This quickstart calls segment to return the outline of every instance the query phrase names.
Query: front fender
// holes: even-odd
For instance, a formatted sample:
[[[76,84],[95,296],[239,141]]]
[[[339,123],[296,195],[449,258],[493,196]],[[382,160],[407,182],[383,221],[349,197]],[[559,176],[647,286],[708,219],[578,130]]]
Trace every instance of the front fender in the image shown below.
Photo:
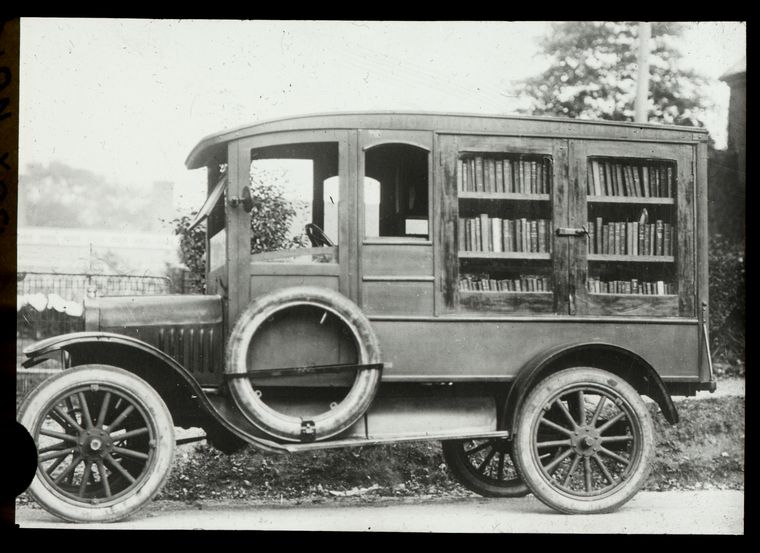
[[[612,372],[629,382],[639,393],[651,397],[659,406],[668,422],[674,424],[678,422],[677,410],[658,373],[648,362],[634,352],[613,344],[601,342],[585,342],[559,345],[544,351],[537,355],[522,368],[509,391],[502,416],[502,427],[513,432],[517,413],[528,393],[548,375],[563,369],[578,366],[594,367]]]
[[[170,356],[150,344],[129,336],[105,332],[85,331],[58,336],[39,341],[23,349],[28,358],[21,364],[25,367],[30,367],[46,359],[65,353],[68,360],[67,367],[86,364],[102,364],[114,366],[130,371],[143,379],[158,391],[174,416],[178,415],[194,424],[204,425],[202,419],[206,416],[211,418],[211,422],[266,451],[273,452],[285,452],[285,448],[275,443],[250,434],[227,421],[210,401],[198,382],[188,370]]]

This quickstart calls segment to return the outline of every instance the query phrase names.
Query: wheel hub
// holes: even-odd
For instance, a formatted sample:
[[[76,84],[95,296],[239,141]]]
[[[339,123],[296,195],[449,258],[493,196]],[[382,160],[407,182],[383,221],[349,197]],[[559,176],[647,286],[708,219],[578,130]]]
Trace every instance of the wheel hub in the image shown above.
[[[112,451],[113,443],[108,433],[103,430],[94,428],[84,431],[80,436],[79,444],[81,455],[89,459],[94,459],[101,458]]]
[[[594,428],[590,426],[582,426],[577,428],[571,438],[572,445],[577,453],[584,456],[589,457],[593,455],[601,449],[601,440],[600,433]]]

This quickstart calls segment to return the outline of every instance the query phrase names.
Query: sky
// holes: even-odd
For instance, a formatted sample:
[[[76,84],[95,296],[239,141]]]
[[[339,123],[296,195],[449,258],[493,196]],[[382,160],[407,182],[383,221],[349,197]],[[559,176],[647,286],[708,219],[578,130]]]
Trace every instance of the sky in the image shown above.
[[[54,160],[94,172],[138,193],[155,181],[173,181],[176,207],[185,211],[201,206],[205,192],[204,170],[188,171],[183,165],[189,151],[203,136],[263,119],[307,113],[350,110],[411,110],[486,113],[514,113],[520,102],[508,92],[514,82],[539,73],[547,64],[537,53],[537,41],[549,30],[548,22],[384,22],[128,20],[106,19],[21,19],[20,167]],[[692,22],[680,43],[684,65],[716,79],[746,54],[746,24],[734,22]],[[725,145],[728,87],[718,81],[707,91],[716,106],[705,122],[718,146]]]

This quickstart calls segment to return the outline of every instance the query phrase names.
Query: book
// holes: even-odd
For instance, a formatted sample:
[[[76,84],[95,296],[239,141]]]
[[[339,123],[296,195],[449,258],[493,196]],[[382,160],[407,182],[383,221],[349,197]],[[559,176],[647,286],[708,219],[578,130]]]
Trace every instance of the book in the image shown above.
[[[491,218],[491,223],[492,251],[497,252],[503,251],[502,246],[503,246],[502,225],[502,219],[497,217]]]
[[[536,193],[544,193],[544,182],[543,161],[542,159],[534,163],[536,166]]]
[[[526,218],[521,218],[520,221],[522,229],[522,243],[521,248],[522,246],[521,252],[529,252],[531,251],[529,246],[530,232],[528,221]]]
[[[667,166],[666,171],[666,186],[665,195],[669,198],[674,196],[673,168],[671,166]]]
[[[458,251],[464,251],[467,249],[466,242],[465,221],[464,218],[460,217],[458,219],[458,227],[457,231],[458,239]]]
[[[495,174],[496,184],[495,191],[499,193],[505,193],[504,179],[504,175],[503,166],[502,160],[495,160]]]
[[[615,173],[616,191],[616,195],[621,196],[625,196],[624,184],[623,175],[623,170],[620,164],[615,164]]]
[[[640,173],[642,193],[643,197],[651,197],[649,186],[649,174],[646,166],[643,166],[638,169],[640,169]]]
[[[519,188],[518,192],[522,193],[526,193],[525,173],[524,168],[525,170],[525,162],[521,159],[517,160],[517,165]]]
[[[631,255],[635,255],[635,256],[639,255],[638,243],[639,241],[639,223],[635,221],[631,223],[631,240],[632,248]]]
[[[507,219],[503,219],[502,222],[503,247],[503,251],[508,252],[514,251],[514,240],[513,221]]]
[[[638,238],[637,251],[637,255],[646,255],[645,243],[645,239],[646,225],[640,222],[637,222],[638,233],[637,234]]]
[[[655,223],[655,242],[654,255],[659,256],[663,255],[663,221],[658,219]]]
[[[529,227],[529,252],[538,252],[538,236],[537,221],[533,220],[528,221]]]
[[[492,170],[493,167],[491,163],[492,160],[489,158],[483,158],[483,192],[489,193],[494,191],[493,186],[494,180]]]
[[[602,229],[603,225],[603,221],[602,217],[596,217],[595,222],[595,230],[596,242],[594,252],[599,254],[603,253],[603,249],[602,245],[603,239]]]
[[[596,238],[595,225],[594,221],[588,221],[587,226],[588,231],[587,240],[587,253],[596,253],[595,249],[596,243]]]
[[[643,197],[644,195],[641,185],[639,170],[639,166],[634,164],[631,168],[632,172],[633,182],[635,193],[635,195],[639,197]]]
[[[612,176],[610,163],[606,162],[603,163],[604,177],[605,195],[609,196],[614,195],[614,189],[612,181]]]
[[[509,193],[515,192],[513,181],[512,169],[512,165],[509,159],[503,159],[502,162],[504,178],[504,192]]]
[[[547,221],[543,219],[538,220],[538,251],[543,253],[547,251]]]
[[[462,159],[458,159],[457,162],[456,174],[457,182],[457,190],[461,192],[465,190],[464,183],[464,173],[463,175],[464,164]]]
[[[482,251],[482,241],[480,219],[478,218],[473,218],[473,227],[474,231],[473,236],[474,239],[473,244],[473,251]]]
[[[625,195],[629,197],[635,195],[633,194],[632,179],[632,173],[629,165],[625,164],[622,168],[623,170]]]
[[[673,256],[672,241],[672,225],[666,222],[663,226],[663,249],[664,255],[669,256]]]
[[[551,193],[552,171],[551,172],[552,167],[551,160],[545,158],[544,163],[544,168],[545,176],[544,183],[545,187],[544,189],[544,193],[549,194]]]
[[[530,176],[531,188],[530,192],[534,194],[538,192],[537,185],[537,166],[536,161],[530,161]]]
[[[603,195],[601,174],[599,161],[595,160],[592,160],[592,172],[593,188],[591,192],[592,195],[600,196]]]
[[[610,253],[610,239],[609,241],[610,228],[609,224],[603,224],[602,229],[602,249],[601,253],[606,255]]]
[[[515,243],[513,251],[518,252],[523,252],[523,229],[522,220],[519,219],[514,221],[514,237]]]
[[[618,230],[618,239],[619,241],[617,245],[617,250],[619,255],[626,255],[626,235],[625,230],[626,232],[625,222],[617,222]]]
[[[484,213],[480,215],[479,220],[480,218],[481,246],[481,251],[486,252],[493,251],[492,243],[490,234],[491,228],[488,215]]]
[[[475,174],[476,192],[484,192],[484,181],[483,162],[483,158],[480,156],[475,156]]]

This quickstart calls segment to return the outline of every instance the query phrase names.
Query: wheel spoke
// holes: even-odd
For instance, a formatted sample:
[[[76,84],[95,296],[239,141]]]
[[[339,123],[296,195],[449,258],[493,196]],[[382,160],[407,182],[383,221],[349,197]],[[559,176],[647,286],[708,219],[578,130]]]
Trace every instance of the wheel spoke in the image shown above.
[[[59,439],[64,441],[77,442],[78,438],[69,434],[61,433],[45,429],[41,429],[39,433],[42,435],[50,437]]]
[[[500,452],[499,454],[499,458],[497,472],[497,479],[499,480],[503,480],[504,468],[506,452]]]
[[[88,404],[85,396],[84,392],[79,392],[78,395],[79,400],[82,411],[82,415],[83,421],[87,429],[91,429],[93,426]]]
[[[592,486],[591,470],[591,466],[589,457],[584,457],[584,483],[586,492],[591,492]]]
[[[554,471],[554,470],[559,464],[561,462],[574,452],[573,448],[569,448],[563,452],[564,453],[559,454],[547,465],[543,467],[546,472],[551,475]]]
[[[131,483],[135,483],[135,478],[128,472],[126,470],[120,463],[109,454],[107,454],[104,458],[106,462],[107,462],[121,474]]]
[[[46,473],[50,476],[52,477],[52,475],[55,470],[66,458],[65,456],[58,458],[51,466],[46,469]]]
[[[607,399],[606,396],[601,396],[595,410],[592,416],[590,423],[591,426],[595,426],[596,422],[602,411],[604,405]]]
[[[628,466],[629,466],[631,461],[615,453],[604,447],[601,447],[599,452],[604,454]]]
[[[131,430],[121,434],[112,433],[110,436],[115,441],[121,441],[129,438],[147,433],[150,430],[146,427],[137,429]]]
[[[74,420],[70,414],[64,411],[58,406],[54,406],[53,411],[63,418],[69,425],[72,428],[78,432],[84,432],[84,429]],[[67,397],[67,402],[71,403],[70,401]]]
[[[570,413],[567,408],[562,401],[558,398],[555,403],[559,406],[560,410],[570,423],[572,428],[574,429],[578,426]]]
[[[75,452],[78,448],[74,447],[70,447],[65,449],[51,452],[47,452],[38,456],[38,464],[55,458],[64,457],[69,454]]]
[[[63,442],[59,442],[59,443],[40,449],[37,452],[38,456],[45,453],[53,451],[62,451],[60,450],[66,449],[66,444]]]
[[[577,392],[578,396],[578,425],[582,427],[585,423],[585,398],[584,393],[581,389]]]
[[[57,485],[65,478],[73,474],[75,468],[82,462],[82,458],[79,454],[75,454],[70,465],[61,473],[59,475],[54,481]]]
[[[624,435],[620,436],[616,436],[600,437],[600,441],[604,443],[609,442],[613,442],[630,441],[635,438],[631,435]]]
[[[563,487],[567,485],[578,464],[580,460],[580,455],[576,453],[576,454],[569,468],[569,469],[564,478],[562,484]]]
[[[567,435],[572,435],[572,430],[565,428],[554,422],[543,417],[539,421],[540,424],[544,424],[554,429]]]
[[[606,430],[616,422],[626,415],[624,411],[620,411],[619,413],[612,418],[608,420],[601,426],[597,429],[600,434]]]
[[[78,493],[79,497],[84,497],[87,485],[90,479],[91,475],[91,463],[85,462],[84,470]]]
[[[470,456],[482,450],[491,445],[491,441],[486,441],[468,450],[464,450],[464,453],[468,456]]]
[[[146,454],[138,451],[119,447],[113,447],[112,450],[116,453],[130,457],[146,460],[150,457]]]
[[[494,446],[482,462],[476,469],[478,473],[484,474],[485,469],[493,458],[496,452],[496,448]]]
[[[117,429],[127,416],[135,409],[134,405],[129,405],[111,424],[106,427],[106,431],[111,432]]]
[[[605,477],[610,484],[614,484],[614,480],[612,476],[604,463],[598,454],[594,453],[593,457],[598,465],[602,471]]]
[[[110,487],[106,473],[105,465],[104,465],[103,461],[99,459],[97,462],[97,465],[100,476],[101,483],[103,487],[106,497],[111,497]]]
[[[561,446],[569,446],[573,444],[569,438],[564,440],[555,440],[543,442],[537,442],[537,448],[543,448]]]
[[[101,405],[96,423],[96,427],[100,428],[105,422],[105,418],[108,408],[111,396],[111,392],[106,392]]]
[[[54,411],[51,411],[48,415],[60,425],[61,427],[65,429],[72,428],[70,424],[60,415]]]

